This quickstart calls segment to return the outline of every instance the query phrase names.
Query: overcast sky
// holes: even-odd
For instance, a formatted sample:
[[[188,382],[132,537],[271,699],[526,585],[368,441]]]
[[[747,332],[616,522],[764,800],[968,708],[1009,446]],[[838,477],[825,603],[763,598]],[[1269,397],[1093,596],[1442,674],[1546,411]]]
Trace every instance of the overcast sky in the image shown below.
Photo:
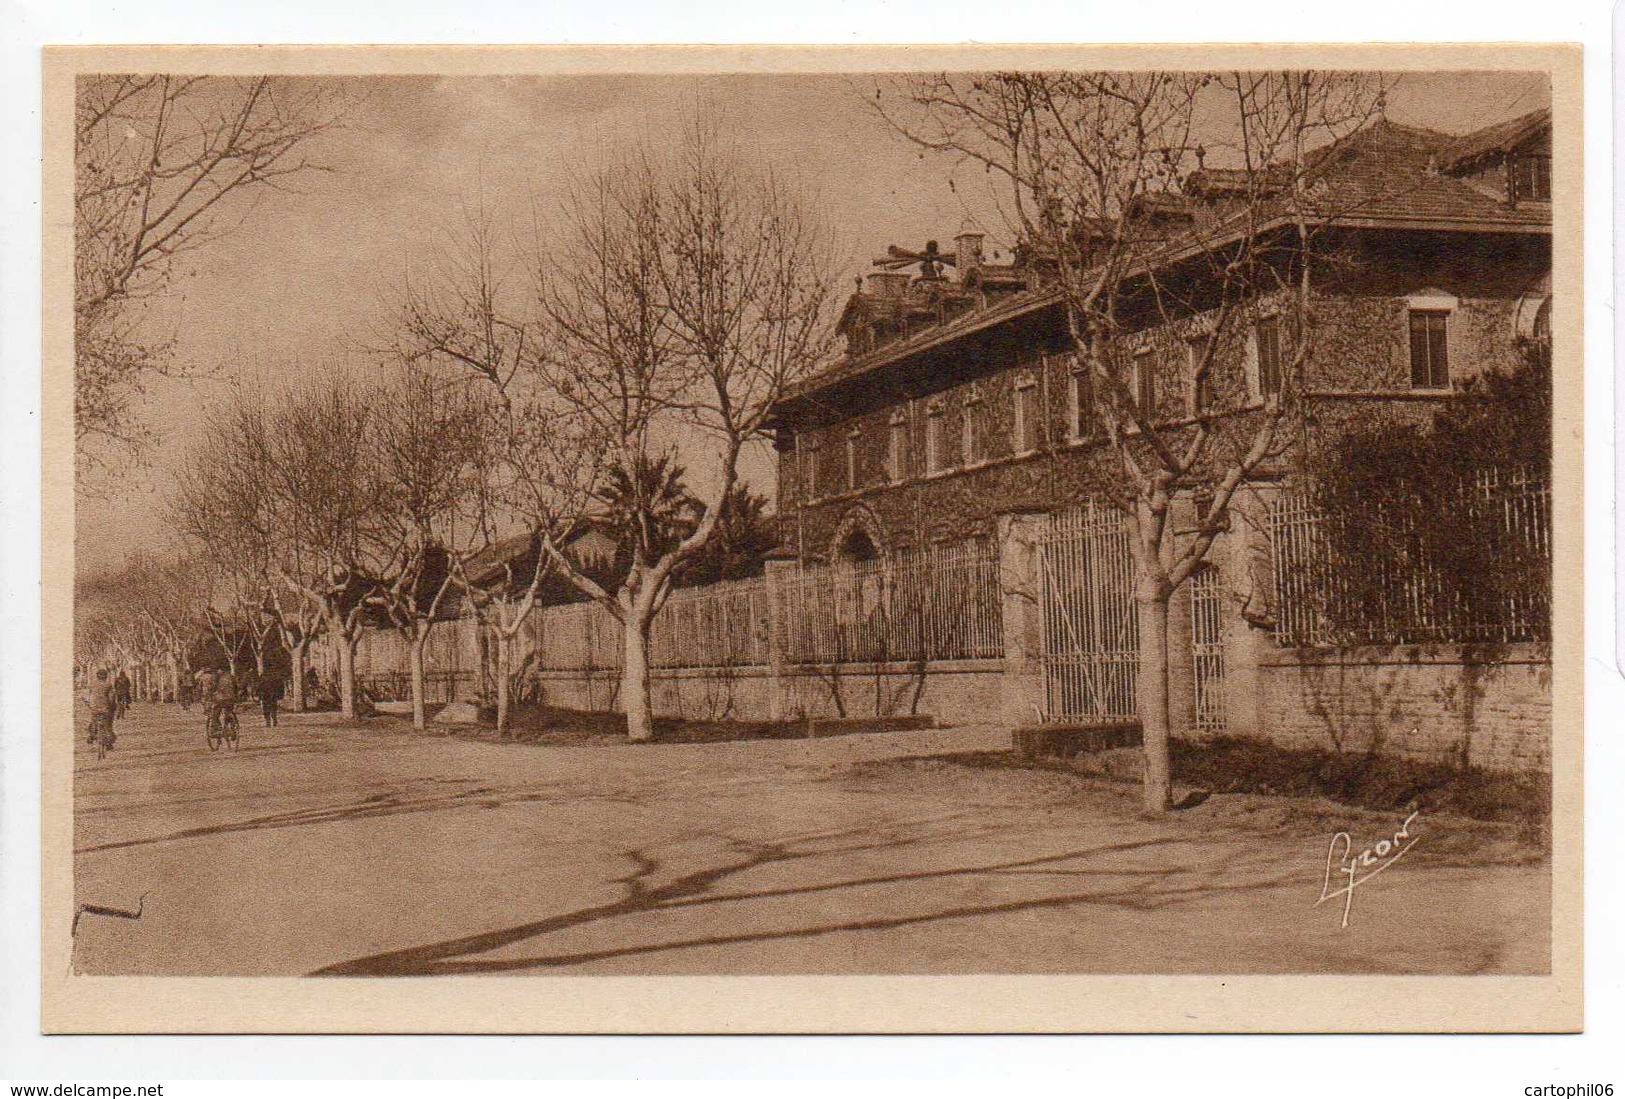
[[[720,111],[725,128],[747,151],[796,170],[831,224],[854,277],[865,272],[868,258],[893,243],[917,247],[930,237],[947,243],[968,216],[982,222],[994,250],[1009,246],[991,203],[982,171],[919,155],[869,109],[876,80],[859,76],[573,76],[344,79],[355,101],[347,127],[324,137],[314,155],[335,171],[306,179],[297,195],[274,195],[254,209],[234,234],[192,257],[188,274],[156,321],[174,335],[176,360],[195,376],[154,386],[145,417],[160,438],[147,469],[122,473],[116,485],[89,479],[79,499],[77,552],[80,569],[113,564],[129,551],[164,543],[160,497],[168,488],[168,471],[187,445],[200,410],[224,399],[234,384],[275,391],[288,376],[358,362],[355,347],[370,343],[403,275],[429,264],[436,241],[456,224],[463,206],[479,202],[513,227],[529,226],[532,210],[548,211],[573,173],[585,173],[629,144],[670,134],[698,111]],[[1388,96],[1388,118],[1458,133],[1548,105],[1545,77],[1530,73],[1407,74]],[[760,491],[770,491],[772,469],[765,455],[755,455],[744,472]]]

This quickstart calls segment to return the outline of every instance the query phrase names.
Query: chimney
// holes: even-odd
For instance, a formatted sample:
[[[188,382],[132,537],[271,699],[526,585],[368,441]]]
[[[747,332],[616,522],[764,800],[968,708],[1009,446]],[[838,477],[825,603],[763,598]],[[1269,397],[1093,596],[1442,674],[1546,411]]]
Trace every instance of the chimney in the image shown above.
[[[971,272],[980,266],[982,259],[982,245],[985,234],[966,225],[955,237],[955,267],[961,282],[966,281]]]
[[[865,293],[872,297],[886,299],[898,299],[905,295],[911,277],[905,272],[880,271],[868,273],[865,283]]]

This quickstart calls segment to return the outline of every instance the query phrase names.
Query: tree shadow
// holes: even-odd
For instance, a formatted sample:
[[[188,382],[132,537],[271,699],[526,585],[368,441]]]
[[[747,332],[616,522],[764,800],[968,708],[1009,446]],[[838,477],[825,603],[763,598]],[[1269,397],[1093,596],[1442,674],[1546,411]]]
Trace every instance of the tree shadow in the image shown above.
[[[487,786],[477,786],[454,793],[412,797],[397,789],[369,795],[357,801],[292,810],[235,821],[184,828],[155,836],[113,841],[74,848],[74,855],[80,855],[243,832],[339,823],[404,814],[473,809],[499,809],[514,803],[551,800],[551,795],[532,789],[504,790]],[[629,796],[613,800],[633,802],[638,800]],[[588,795],[576,800],[594,800]]]
[[[663,862],[643,847],[623,852],[633,869],[613,882],[625,890],[621,899],[505,928],[341,962],[315,971],[311,976],[408,976],[463,975],[561,967],[689,949],[802,939],[846,932],[884,930],[950,920],[1087,905],[1146,911],[1217,894],[1269,889],[1296,879],[1289,872],[1260,881],[1219,883],[1211,858],[1196,859],[1185,865],[1142,867],[1068,867],[1059,864],[1196,843],[1181,836],[1168,836],[1065,851],[1045,856],[754,890],[715,891],[717,886],[756,869],[792,861],[904,847],[927,837],[915,836],[828,847],[828,842],[866,833],[861,828],[772,842],[732,840],[743,857],[682,875],[660,886],[651,883]],[[897,915],[831,921],[792,928],[704,935],[655,943],[499,959],[478,959],[479,955],[569,929],[624,917],[709,906],[977,876],[993,876],[1038,875],[1079,878],[1131,879],[1131,884],[1100,890],[1080,890],[1036,898],[938,907]],[[1198,874],[1198,884],[1175,887],[1168,879]]]

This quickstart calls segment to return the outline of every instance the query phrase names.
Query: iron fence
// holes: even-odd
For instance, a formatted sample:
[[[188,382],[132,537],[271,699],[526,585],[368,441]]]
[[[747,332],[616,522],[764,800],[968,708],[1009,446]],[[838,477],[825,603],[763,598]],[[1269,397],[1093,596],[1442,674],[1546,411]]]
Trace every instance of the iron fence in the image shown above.
[[[1047,721],[1126,720],[1136,715],[1136,682],[1139,654],[1138,624],[1133,600],[1134,578],[1128,517],[1116,509],[1088,501],[1081,507],[1049,517],[1037,541],[1041,593],[1040,610]]]
[[[1296,646],[1428,643],[1507,643],[1550,639],[1551,565],[1550,488],[1545,476],[1526,468],[1491,468],[1458,481],[1436,499],[1390,496],[1333,511],[1321,505],[1312,486],[1282,494],[1269,514],[1279,644]]]
[[[1195,727],[1211,735],[1226,729],[1226,713],[1224,697],[1225,664],[1223,638],[1223,603],[1219,569],[1211,564],[1203,564],[1192,573],[1189,581],[1192,624],[1192,659],[1194,679]]]
[[[769,664],[772,624],[766,579],[749,579],[674,590],[652,625],[650,644],[651,665],[662,668],[724,668]]]
[[[775,617],[783,659],[790,664],[870,663],[1002,658],[1004,651],[997,548],[991,539],[977,539],[955,544],[931,545],[876,561],[805,568],[784,575],[778,587]]]

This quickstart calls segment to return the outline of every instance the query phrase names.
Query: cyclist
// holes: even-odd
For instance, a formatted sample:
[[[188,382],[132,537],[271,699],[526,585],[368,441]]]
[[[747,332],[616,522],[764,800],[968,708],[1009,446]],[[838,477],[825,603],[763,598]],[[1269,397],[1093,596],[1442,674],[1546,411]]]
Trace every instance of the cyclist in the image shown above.
[[[196,690],[195,697],[204,710],[205,717],[206,733],[212,734],[215,726],[216,717],[214,697],[218,673],[213,667],[204,667],[197,672],[194,678]]]
[[[238,694],[238,686],[236,678],[228,668],[220,671],[214,682],[212,698],[213,719],[218,729],[229,723],[235,724],[235,705]]]

